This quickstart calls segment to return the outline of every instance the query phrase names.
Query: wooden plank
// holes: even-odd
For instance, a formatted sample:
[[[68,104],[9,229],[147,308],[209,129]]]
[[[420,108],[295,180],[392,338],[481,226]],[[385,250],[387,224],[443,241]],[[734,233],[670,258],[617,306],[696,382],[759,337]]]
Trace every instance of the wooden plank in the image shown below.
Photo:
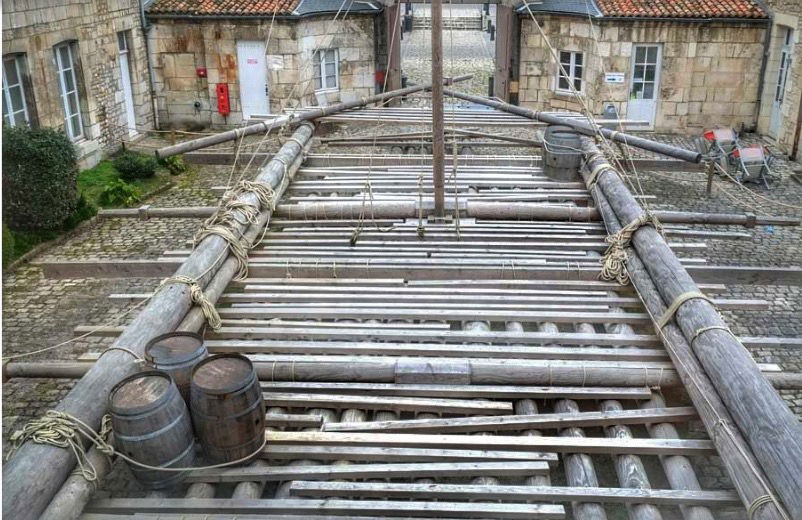
[[[559,429],[571,427],[595,427],[622,424],[641,424],[686,422],[697,417],[694,407],[677,407],[675,408],[656,408],[647,413],[643,410],[629,410],[618,412],[583,412],[575,414],[558,413],[531,415],[513,415],[497,417],[479,417],[386,421],[375,421],[363,423],[330,423],[323,425],[323,431],[391,432],[422,433],[468,433],[490,431],[521,431],[529,429]]]
[[[508,399],[535,398],[545,399],[558,397],[574,399],[647,399],[651,397],[651,388],[642,387],[523,386],[475,385],[421,384],[349,383],[306,382],[262,382],[262,388],[275,391],[289,391],[357,394],[362,395],[388,395],[426,397],[435,396],[446,398],[504,398]]]
[[[583,502],[629,504],[651,504],[659,506],[712,506],[716,507],[737,506],[741,503],[736,493],[729,491],[711,491],[602,488],[535,486],[440,484],[345,482],[316,482],[294,481],[291,486],[291,495],[307,497],[341,497],[366,498],[458,500],[492,501],[497,500],[548,502]]]
[[[301,444],[308,445],[406,447],[438,447],[454,449],[474,449],[478,447],[496,449],[550,451],[561,453],[593,453],[616,454],[627,453],[649,455],[700,455],[713,453],[713,444],[707,440],[643,439],[629,439],[625,441],[617,439],[596,438],[491,436],[439,435],[355,433],[331,432],[266,432],[267,442],[279,445]]]
[[[339,409],[354,408],[377,410],[415,411],[428,411],[440,413],[471,414],[502,414],[511,413],[513,405],[509,402],[498,402],[473,400],[440,399],[432,398],[344,395],[330,394],[332,395],[317,394],[264,392],[264,399],[272,406],[282,406],[292,408],[306,407],[335,408]]]
[[[290,466],[274,466],[223,468],[193,471],[187,475],[185,482],[203,482],[216,483],[229,482],[311,480],[360,479],[381,478],[456,477],[497,475],[506,477],[549,474],[549,465],[545,461],[506,461],[504,462],[466,462],[426,463],[372,464]]]
[[[358,446],[350,446],[276,445],[268,444],[262,451],[260,456],[268,460],[296,460],[301,459],[327,461],[337,461],[344,460],[358,462],[471,462],[486,461],[490,462],[507,461],[528,461],[539,460],[548,462],[553,467],[558,463],[557,453],[532,451],[506,451],[474,449],[410,448]]]
[[[269,427],[274,427],[279,428],[283,427],[302,428],[319,428],[323,423],[323,417],[319,415],[295,414],[288,414],[266,413],[266,425]]]
[[[434,516],[440,518],[488,518],[518,520],[551,519],[559,520],[565,517],[564,507],[557,505],[529,504],[470,503],[397,501],[286,499],[176,499],[162,498],[156,499],[140,498],[136,499],[102,499],[89,504],[86,512],[99,513],[120,513],[129,514],[133,511],[142,513],[225,514],[233,515],[252,514],[302,513],[340,515],[347,517],[363,514],[394,516]]]
[[[223,308],[218,310],[221,317],[231,319],[264,317],[277,318],[332,319],[409,319],[447,321],[477,320],[496,321],[575,323],[579,322],[596,323],[617,323],[642,324],[650,322],[649,314],[641,313],[613,312],[577,312],[571,313],[540,311],[533,312],[527,311],[512,312],[506,311],[484,311],[433,309],[423,312],[412,309],[400,309],[386,310],[378,308],[355,309],[326,307],[291,307],[289,308]]]

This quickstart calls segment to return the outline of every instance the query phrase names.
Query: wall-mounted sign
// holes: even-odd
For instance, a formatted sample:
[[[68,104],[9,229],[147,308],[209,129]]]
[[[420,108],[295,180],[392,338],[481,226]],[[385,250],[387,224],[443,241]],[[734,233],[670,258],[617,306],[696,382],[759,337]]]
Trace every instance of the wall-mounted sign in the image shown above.
[[[617,84],[621,84],[625,83],[625,74],[617,72],[613,72],[609,73],[605,73],[605,83]]]

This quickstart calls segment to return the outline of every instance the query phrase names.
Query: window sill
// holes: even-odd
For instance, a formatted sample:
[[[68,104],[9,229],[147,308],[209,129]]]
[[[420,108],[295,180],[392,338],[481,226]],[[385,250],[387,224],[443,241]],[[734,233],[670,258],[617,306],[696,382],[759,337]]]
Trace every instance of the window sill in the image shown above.
[[[340,91],[340,87],[336,87],[334,88],[317,89],[313,92],[316,94],[335,93]]]
[[[575,95],[572,91],[558,90],[554,90],[554,97],[561,98],[568,100],[574,100],[578,97],[581,98],[585,98],[585,93],[582,91],[578,91]]]

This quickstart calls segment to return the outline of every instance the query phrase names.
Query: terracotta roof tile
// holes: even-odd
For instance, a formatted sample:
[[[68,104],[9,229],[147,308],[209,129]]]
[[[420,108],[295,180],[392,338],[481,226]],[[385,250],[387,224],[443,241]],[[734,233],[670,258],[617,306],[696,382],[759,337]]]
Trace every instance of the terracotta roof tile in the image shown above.
[[[595,0],[604,16],[613,17],[654,17],[679,18],[767,18],[767,15],[755,0]]]
[[[272,16],[274,13],[278,15],[291,15],[301,0],[155,0],[147,9],[149,14],[162,14],[207,16],[211,15],[242,16],[250,16],[259,15]]]

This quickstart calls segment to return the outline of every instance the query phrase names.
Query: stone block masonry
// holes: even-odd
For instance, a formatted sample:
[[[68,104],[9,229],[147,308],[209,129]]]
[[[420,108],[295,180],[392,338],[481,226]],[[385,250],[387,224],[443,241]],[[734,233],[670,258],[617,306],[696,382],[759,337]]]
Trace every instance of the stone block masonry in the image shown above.
[[[718,126],[753,129],[757,125],[759,84],[764,38],[768,27],[767,23],[638,21],[626,20],[595,20],[592,25],[587,18],[551,15],[540,15],[539,20],[552,46],[558,51],[581,52],[584,58],[582,74],[582,97],[594,114],[601,114],[608,104],[613,104],[622,117],[627,117],[633,71],[633,49],[635,44],[655,44],[661,47],[661,65],[659,69],[654,130],[695,134],[706,127]],[[522,105],[535,109],[579,110],[581,105],[572,94],[557,91],[557,67],[544,39],[530,19],[525,17],[521,21],[520,100]],[[623,74],[624,83],[605,83],[605,73]]]
[[[136,127],[140,131],[153,128],[154,123],[148,76],[147,59],[137,0],[102,0],[90,2],[77,0],[10,0],[3,3],[3,56],[20,55],[27,70],[23,71],[27,93],[27,105],[31,124],[64,129],[65,112],[63,107],[54,47],[64,42],[74,42],[77,81],[80,100],[80,114],[84,136],[75,143],[83,167],[93,166],[104,154],[118,148],[121,140],[129,136],[120,65],[118,33],[125,32],[129,46],[128,57]]]
[[[333,23],[329,17],[272,20],[268,19],[205,19],[189,21],[180,19],[154,18],[150,46],[152,50],[159,121],[163,127],[206,128],[220,128],[242,124],[241,87],[237,57],[237,41],[258,41],[266,43],[267,88],[270,113],[279,113],[286,108],[332,103],[374,94],[377,65],[374,16],[352,15]],[[338,53],[338,87],[315,92],[313,54],[318,49],[336,49]],[[216,89],[221,82],[228,85],[231,114],[225,117],[218,113]],[[206,78],[196,75],[199,68],[206,68]]]

